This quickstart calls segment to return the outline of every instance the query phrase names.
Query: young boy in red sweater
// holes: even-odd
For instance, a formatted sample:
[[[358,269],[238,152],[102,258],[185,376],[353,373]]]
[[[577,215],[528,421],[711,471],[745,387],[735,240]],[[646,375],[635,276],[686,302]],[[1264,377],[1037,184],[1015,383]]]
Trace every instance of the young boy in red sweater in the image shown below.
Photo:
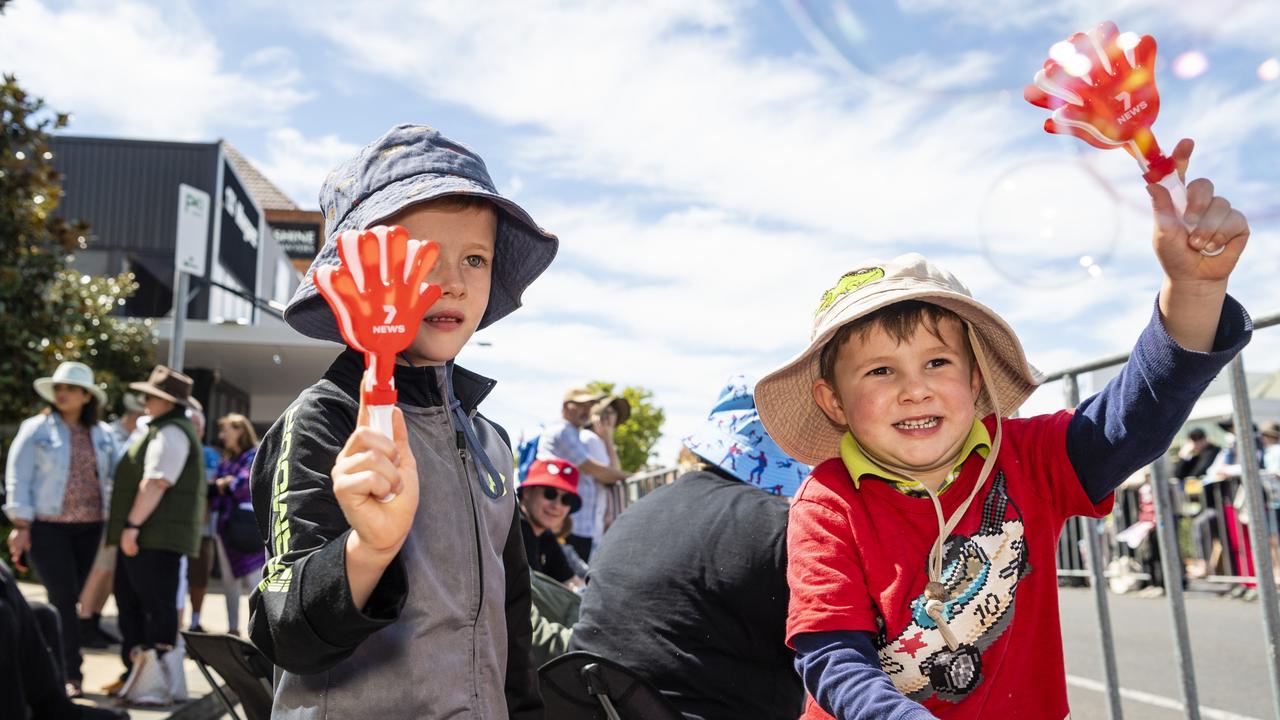
[[[1205,386],[1249,340],[1252,325],[1244,309],[1226,294],[1227,281],[1248,238],[1248,222],[1204,179],[1189,185],[1187,214],[1180,218],[1163,187],[1150,186],[1155,217],[1154,249],[1165,275],[1155,310],[1121,375],[1074,410],[1016,420],[1008,418],[1039,383],[1013,331],[996,313],[974,299],[956,277],[914,254],[847,273],[821,300],[809,349],[759,382],[756,398],[765,427],[786,453],[816,467],[791,507],[788,540],[790,600],[787,636],[809,695],[804,718],[919,720],[925,718],[1064,718],[1068,716],[1054,559],[1061,528],[1071,515],[1103,516],[1111,510],[1113,488],[1164,452]],[[1184,171],[1192,144],[1185,140],[1174,153]]]

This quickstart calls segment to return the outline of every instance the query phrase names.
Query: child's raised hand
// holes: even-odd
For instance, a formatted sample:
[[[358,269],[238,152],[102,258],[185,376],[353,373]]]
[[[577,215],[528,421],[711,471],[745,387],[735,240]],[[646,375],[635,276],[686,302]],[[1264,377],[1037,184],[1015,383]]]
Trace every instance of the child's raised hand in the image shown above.
[[[393,441],[372,427],[363,392],[356,427],[337,457],[331,475],[334,493],[345,517],[362,544],[379,553],[393,554],[399,551],[412,526],[419,499],[419,490],[416,462],[408,443],[404,417],[398,406],[392,410]],[[390,494],[395,494],[390,501],[380,502]]]
[[[1250,232],[1246,218],[1224,198],[1215,196],[1213,184],[1203,177],[1187,184],[1187,209],[1183,218],[1178,216],[1168,192],[1163,186],[1152,184],[1147,187],[1151,195],[1155,222],[1153,246],[1169,280],[1175,282],[1224,282],[1233,270],[1247,242]],[[1195,143],[1184,138],[1171,155],[1177,164],[1179,175],[1185,179],[1185,172]]]

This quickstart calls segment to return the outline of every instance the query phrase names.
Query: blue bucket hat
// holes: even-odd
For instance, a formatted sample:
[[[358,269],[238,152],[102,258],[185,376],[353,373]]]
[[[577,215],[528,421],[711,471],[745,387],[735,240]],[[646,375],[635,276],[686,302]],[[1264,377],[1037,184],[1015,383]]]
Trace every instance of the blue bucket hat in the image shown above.
[[[684,445],[696,455],[742,481],[774,494],[789,497],[793,496],[811,471],[811,467],[787,456],[766,432],[757,412],[754,397],[754,383],[741,375],[731,376],[722,389],[705,423],[698,431],[683,439]]]
[[[558,238],[539,227],[522,207],[497,193],[482,159],[468,147],[448,139],[430,126],[404,124],[395,126],[331,172],[322,185],[319,202],[325,216],[326,240],[283,314],[287,323],[306,336],[343,343],[330,308],[318,293],[312,278],[319,267],[339,264],[335,238],[344,230],[364,230],[412,205],[455,194],[483,198],[493,203],[498,215],[490,298],[478,328],[484,328],[520,307],[522,292],[549,266],[558,249]]]

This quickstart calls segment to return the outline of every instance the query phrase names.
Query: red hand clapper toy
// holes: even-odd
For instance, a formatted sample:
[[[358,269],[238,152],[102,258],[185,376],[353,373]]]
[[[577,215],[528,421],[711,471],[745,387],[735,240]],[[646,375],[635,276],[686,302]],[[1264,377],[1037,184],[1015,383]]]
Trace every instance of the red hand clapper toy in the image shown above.
[[[340,331],[347,344],[364,354],[367,363],[362,393],[369,409],[372,427],[392,438],[392,410],[397,398],[393,377],[395,356],[412,344],[427,309],[440,297],[441,289],[426,282],[440,252],[436,242],[410,239],[406,230],[399,226],[377,226],[366,231],[346,230],[336,240],[340,263],[320,268],[315,272],[315,286],[333,310]]]
[[[1131,32],[1119,33],[1115,24],[1107,21],[1088,33],[1077,33],[1050,48],[1050,57],[1024,92],[1024,98],[1033,104],[1054,111],[1045,124],[1046,132],[1072,135],[1102,149],[1124,148],[1136,159],[1147,182],[1160,184],[1168,190],[1180,217],[1186,208],[1186,192],[1173,160],[1162,153],[1151,130],[1159,112],[1159,100],[1154,73],[1156,42],[1151,36],[1138,36]]]

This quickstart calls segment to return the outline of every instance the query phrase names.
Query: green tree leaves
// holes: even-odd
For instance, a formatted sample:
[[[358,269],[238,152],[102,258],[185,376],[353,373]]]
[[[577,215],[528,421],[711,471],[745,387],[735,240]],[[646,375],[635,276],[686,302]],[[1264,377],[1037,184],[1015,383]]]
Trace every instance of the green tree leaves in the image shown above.
[[[67,115],[49,112],[42,100],[29,96],[11,75],[5,75],[0,88],[0,325],[0,424],[11,434],[13,425],[40,407],[32,386],[33,380],[52,371],[60,361],[79,360],[91,366],[113,403],[118,399],[120,382],[142,377],[154,361],[155,336],[151,321],[124,318],[113,314],[138,287],[131,274],[109,277],[87,276],[67,267],[75,252],[88,246],[88,225],[54,215],[62,194],[60,174],[53,168],[49,134],[67,125]]]

